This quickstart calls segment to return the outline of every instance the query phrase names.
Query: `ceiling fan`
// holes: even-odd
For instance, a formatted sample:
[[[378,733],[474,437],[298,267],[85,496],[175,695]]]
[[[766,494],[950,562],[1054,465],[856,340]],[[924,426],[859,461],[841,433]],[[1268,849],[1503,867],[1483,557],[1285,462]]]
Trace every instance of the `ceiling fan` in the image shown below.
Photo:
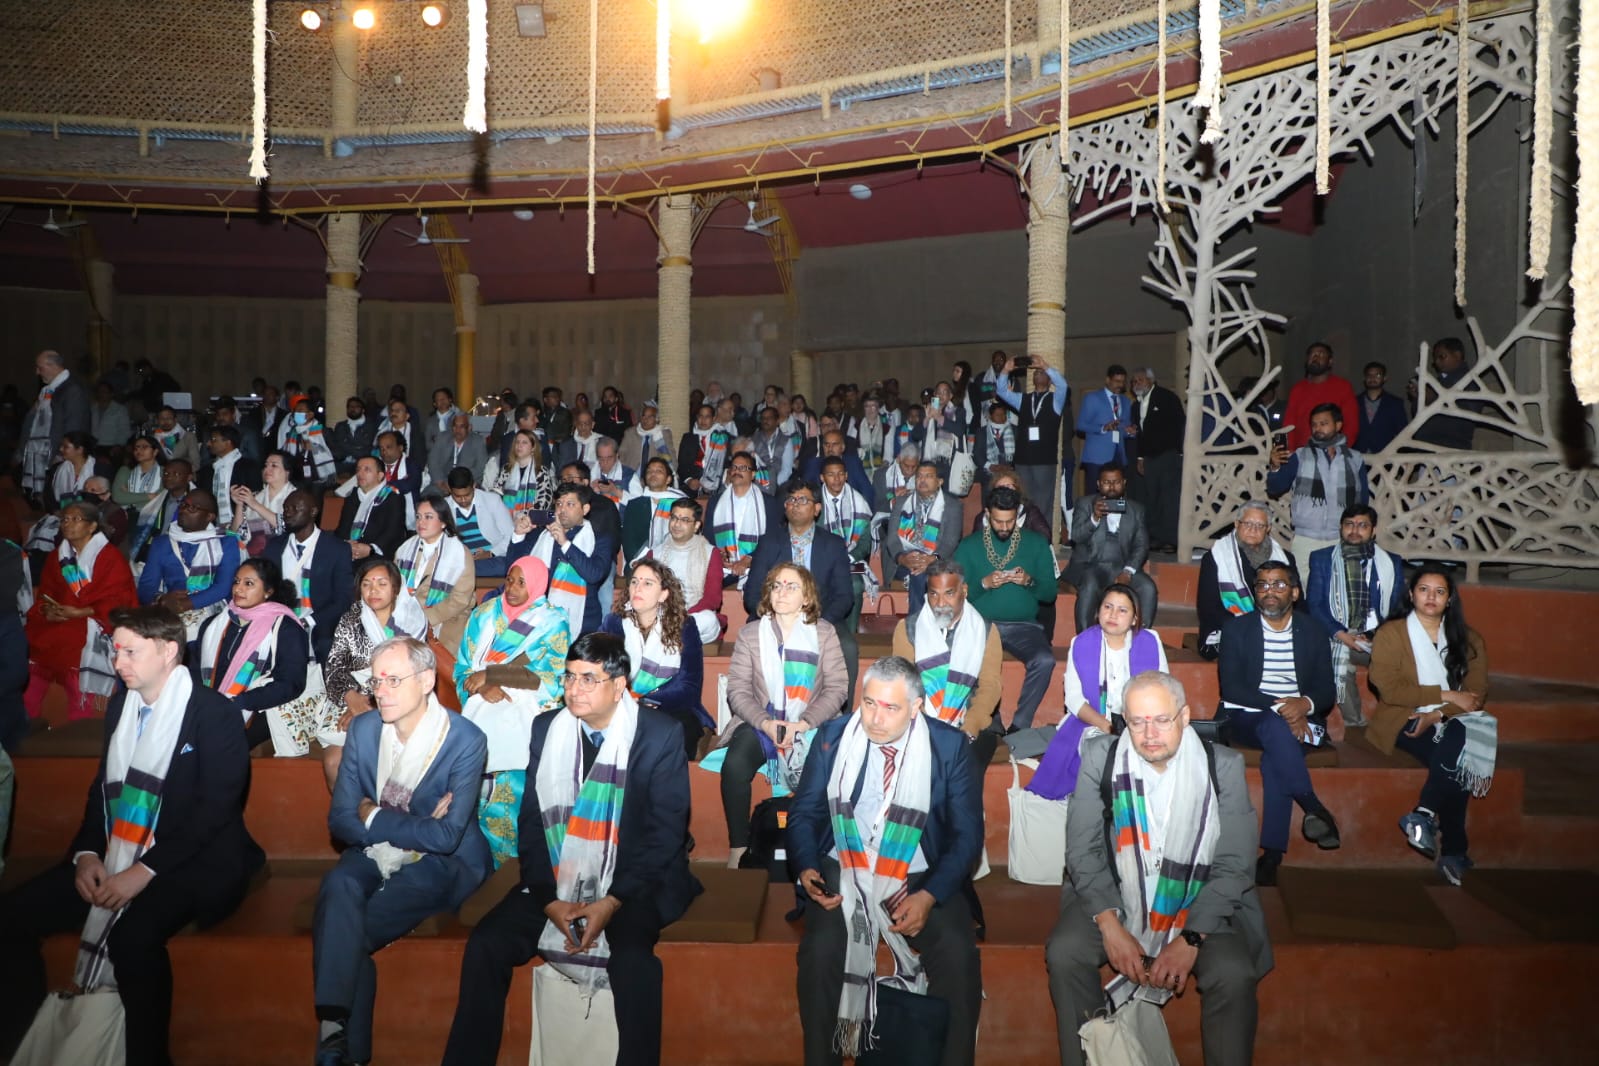
[[[58,222],[54,217],[53,209],[49,210],[45,223],[22,223],[28,225],[36,226],[47,231],[64,235],[87,224],[86,220],[66,218]]]
[[[743,225],[717,224],[710,224],[705,228],[712,228],[733,229],[764,236],[769,235],[768,228],[780,221],[780,216],[775,214],[764,218],[758,217],[758,199],[751,198],[746,202],[749,212],[748,220]]]
[[[470,243],[471,237],[452,237],[446,238],[432,237],[428,232],[428,216],[420,215],[420,232],[412,233],[402,230],[398,232],[403,236],[410,237],[413,246],[425,246],[451,244],[461,244]]]

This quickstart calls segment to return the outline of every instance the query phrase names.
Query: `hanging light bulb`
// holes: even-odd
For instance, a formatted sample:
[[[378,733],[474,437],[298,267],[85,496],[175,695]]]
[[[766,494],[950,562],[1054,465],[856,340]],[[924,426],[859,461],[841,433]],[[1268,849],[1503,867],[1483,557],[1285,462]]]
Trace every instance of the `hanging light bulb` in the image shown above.
[[[321,15],[316,9],[307,7],[299,14],[299,21],[302,27],[308,31],[315,32],[322,28],[323,20]]]
[[[422,22],[429,28],[440,28],[448,22],[449,16],[448,8],[443,3],[428,3],[421,6],[420,14]]]
[[[368,31],[373,29],[376,22],[375,11],[370,6],[362,6],[354,9],[351,15],[352,24],[359,30]]]

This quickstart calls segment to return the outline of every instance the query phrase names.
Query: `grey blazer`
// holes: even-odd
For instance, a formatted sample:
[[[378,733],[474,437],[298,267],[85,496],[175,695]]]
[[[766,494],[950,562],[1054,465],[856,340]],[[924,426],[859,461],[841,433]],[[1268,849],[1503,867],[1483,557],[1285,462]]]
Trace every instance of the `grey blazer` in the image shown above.
[[[1094,565],[1112,565],[1114,552],[1110,550],[1112,538],[1120,549],[1121,561],[1117,566],[1129,566],[1141,571],[1147,560],[1149,545],[1148,529],[1143,504],[1127,499],[1127,511],[1119,517],[1117,532],[1111,533],[1108,520],[1102,520],[1096,528],[1092,522],[1094,503],[1100,498],[1098,492],[1080,498],[1075,504],[1070,525],[1070,534],[1074,545],[1065,575],[1068,581],[1075,585],[1083,568]]]
[[[944,510],[935,553],[941,559],[952,560],[964,532],[964,502],[948,492],[942,492],[944,499]],[[899,554],[912,549],[901,540],[898,529],[900,510],[896,507],[888,512],[887,543],[890,562],[895,559]]]
[[[1247,789],[1243,755],[1219,744],[1215,749],[1220,832],[1211,863],[1210,878],[1191,907],[1186,927],[1198,933],[1237,932],[1245,937],[1255,957],[1257,978],[1265,976],[1274,966],[1264,915],[1254,884],[1254,861],[1258,846],[1258,825]],[[1088,740],[1083,749],[1079,778],[1066,816],[1066,863],[1069,876],[1063,886],[1063,909],[1077,898],[1090,916],[1112,908],[1125,909],[1106,846],[1101,780],[1109,747],[1117,738],[1103,734]],[[1197,735],[1189,733],[1183,743],[1198,743]]]
[[[486,446],[482,437],[473,432],[462,446],[459,461],[451,462],[454,451],[454,438],[448,433],[438,436],[431,445],[428,456],[427,484],[424,488],[431,488],[434,483],[445,480],[454,466],[462,466],[471,471],[475,484],[488,461]]]
[[[770,700],[760,662],[760,626],[766,619],[756,619],[748,622],[739,630],[728,670],[728,701],[731,717],[718,738],[718,747],[726,745],[740,724],[757,727],[770,717],[766,710]],[[819,618],[817,625],[820,660],[816,688],[801,719],[815,728],[840,714],[846,694],[847,673],[845,662],[833,625]]]

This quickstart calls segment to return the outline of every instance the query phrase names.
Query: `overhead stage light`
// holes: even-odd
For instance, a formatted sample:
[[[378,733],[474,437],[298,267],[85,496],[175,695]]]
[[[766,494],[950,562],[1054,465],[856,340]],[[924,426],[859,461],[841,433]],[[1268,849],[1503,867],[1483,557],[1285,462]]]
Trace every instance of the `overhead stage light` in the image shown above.
[[[546,23],[543,3],[517,3],[514,8],[518,25],[518,35],[522,37],[541,38],[546,35]]]
[[[323,24],[323,17],[316,9],[307,7],[299,14],[299,22],[304,29],[314,32],[319,31]]]
[[[362,6],[354,9],[351,15],[352,24],[359,30],[370,31],[375,27],[376,21],[374,9],[368,6]]]
[[[447,7],[441,3],[428,3],[421,6],[421,21],[429,28],[440,28],[448,22],[449,14]]]

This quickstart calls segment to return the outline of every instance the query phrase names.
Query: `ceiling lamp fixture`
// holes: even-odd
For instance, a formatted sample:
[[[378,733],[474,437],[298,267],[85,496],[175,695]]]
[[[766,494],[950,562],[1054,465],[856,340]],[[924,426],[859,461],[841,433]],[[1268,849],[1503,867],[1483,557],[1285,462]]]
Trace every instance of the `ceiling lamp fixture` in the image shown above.
[[[543,3],[517,3],[514,8],[518,26],[518,35],[527,38],[541,38],[546,36],[546,19]]]
[[[447,6],[441,3],[426,3],[421,6],[420,14],[423,24],[429,28],[437,29],[445,25],[449,20],[449,12]]]
[[[316,32],[321,29],[324,21],[322,14],[314,8],[309,7],[302,10],[298,20],[301,26],[307,31]]]
[[[370,6],[362,5],[354,9],[351,14],[351,21],[355,28],[364,31],[371,31],[376,26],[376,18],[374,9]]]
[[[700,44],[709,43],[713,38],[726,35],[742,22],[749,9],[749,0],[686,0],[684,13],[697,31]]]

